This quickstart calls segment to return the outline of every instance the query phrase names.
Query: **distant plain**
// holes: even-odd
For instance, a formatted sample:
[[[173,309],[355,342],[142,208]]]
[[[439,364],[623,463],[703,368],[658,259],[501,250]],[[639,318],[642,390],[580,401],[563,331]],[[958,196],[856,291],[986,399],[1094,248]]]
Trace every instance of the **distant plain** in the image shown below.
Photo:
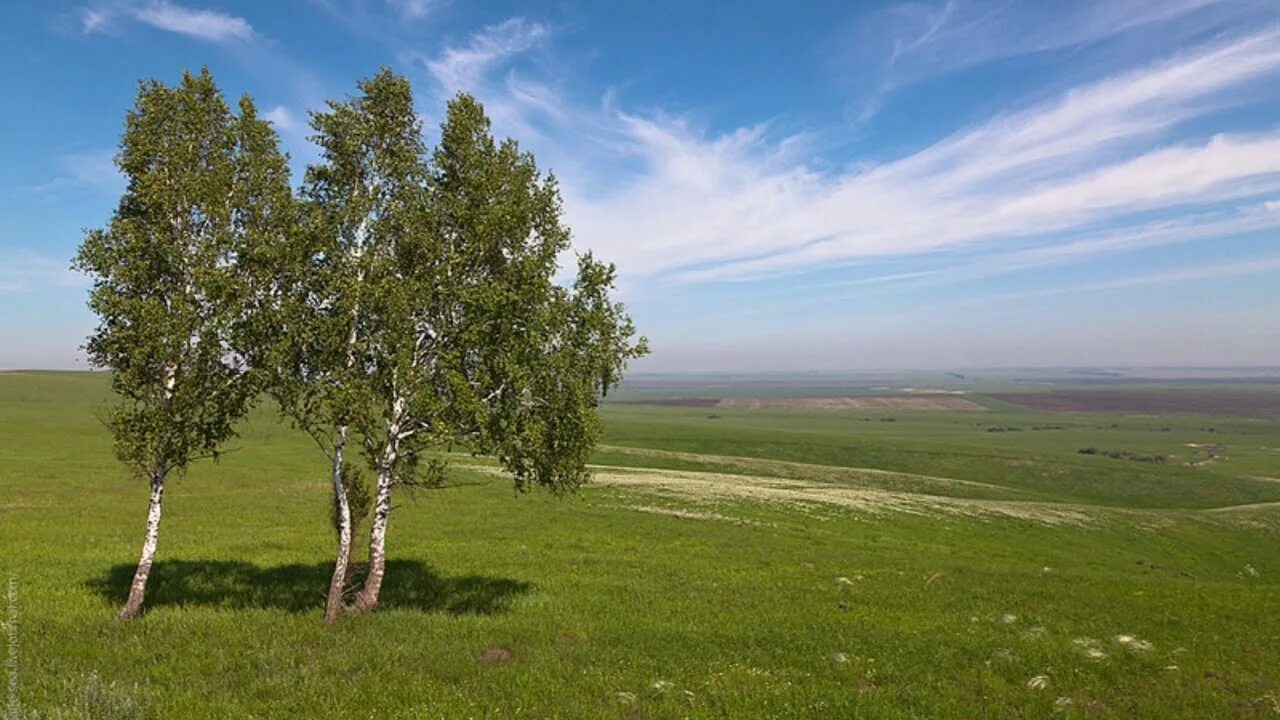
[[[391,521],[389,582],[383,609],[326,629],[319,620],[332,539],[323,456],[264,406],[251,416],[223,461],[198,465],[170,491],[147,615],[131,624],[111,622],[139,545],[146,488],[119,469],[94,411],[109,399],[105,375],[85,373],[0,373],[0,568],[19,583],[21,701],[41,717],[853,717],[1277,717],[1280,696],[1280,373],[1206,371],[1016,371],[778,376],[635,376],[603,406],[607,436],[595,456],[596,482],[570,498],[517,494],[490,461],[454,453],[447,487],[401,495]],[[957,397],[978,408],[947,407]]]

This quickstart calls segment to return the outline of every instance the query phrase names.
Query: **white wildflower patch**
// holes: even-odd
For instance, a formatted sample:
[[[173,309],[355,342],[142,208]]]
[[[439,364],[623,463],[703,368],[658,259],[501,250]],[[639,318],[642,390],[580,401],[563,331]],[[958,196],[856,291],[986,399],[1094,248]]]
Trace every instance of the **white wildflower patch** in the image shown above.
[[[1244,578],[1256,578],[1260,576],[1258,572],[1251,564],[1246,564],[1238,574],[1239,577]]]
[[[659,693],[663,693],[671,689],[674,685],[670,681],[662,680],[661,679],[654,682],[651,686],[653,690]]]
[[[1035,626],[1028,629],[1022,633],[1022,638],[1030,640],[1041,638],[1046,633],[1046,629],[1042,626]]]
[[[1049,677],[1046,675],[1036,675],[1027,681],[1027,687],[1034,690],[1042,690],[1049,684]]]
[[[1105,651],[1102,650],[1100,642],[1094,638],[1084,637],[1078,637],[1073,640],[1073,644],[1090,660],[1095,661],[1100,661],[1104,660],[1108,657]]]
[[[1131,651],[1138,652],[1145,652],[1151,650],[1154,646],[1149,642],[1130,635],[1121,634],[1114,637],[1114,641]]]
[[[711,520],[731,522],[737,524],[756,524],[751,521],[744,519],[732,517],[717,513],[693,510],[645,505],[620,506],[639,512],[696,520]]]
[[[673,496],[698,500],[749,500],[784,506],[819,519],[831,519],[822,513],[813,514],[823,508],[838,507],[876,515],[898,512],[920,515],[1005,516],[1049,524],[1089,525],[1095,521],[1098,509],[1085,506],[1027,501],[973,499],[902,491],[881,487],[886,479],[904,479],[912,483],[927,483],[949,488],[957,485],[991,488],[985,484],[948,478],[937,478],[864,468],[839,468],[834,471],[840,483],[832,483],[831,468],[783,462],[784,472],[798,475],[805,479],[737,472],[731,473],[615,467],[600,468],[594,478],[598,486],[642,488]],[[689,454],[700,462],[724,461],[742,469],[765,468],[758,459]],[[682,458],[687,454],[648,450],[638,454]],[[502,471],[488,466],[467,465],[475,469],[496,474]],[[862,485],[851,485],[844,482],[861,479]],[[631,452],[635,449],[610,448],[620,452]]]

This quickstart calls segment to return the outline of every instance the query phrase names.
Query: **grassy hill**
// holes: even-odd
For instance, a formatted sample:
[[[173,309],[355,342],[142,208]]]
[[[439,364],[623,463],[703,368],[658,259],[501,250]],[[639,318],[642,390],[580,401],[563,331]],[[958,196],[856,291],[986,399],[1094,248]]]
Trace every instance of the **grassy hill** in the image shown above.
[[[510,482],[485,461],[457,455],[447,488],[401,495],[391,521],[389,573],[381,610],[326,629],[320,617],[332,549],[325,461],[313,445],[263,410],[252,415],[222,462],[201,464],[170,488],[147,614],[135,623],[114,623],[140,543],[147,488],[121,471],[94,413],[109,397],[101,374],[0,372],[0,573],[17,578],[20,701],[40,717],[254,717],[555,718],[1277,717],[1280,704],[1280,422],[1266,418],[1053,413],[993,401],[988,412],[815,412],[773,409],[609,405],[597,482],[572,498],[514,494]],[[1079,453],[1084,447],[1162,461]]]

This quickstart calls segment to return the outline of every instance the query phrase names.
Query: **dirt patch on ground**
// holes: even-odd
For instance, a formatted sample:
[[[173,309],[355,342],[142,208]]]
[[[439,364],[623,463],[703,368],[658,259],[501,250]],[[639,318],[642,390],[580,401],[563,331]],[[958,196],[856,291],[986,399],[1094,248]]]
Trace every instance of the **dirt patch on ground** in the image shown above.
[[[1185,446],[1204,453],[1202,458],[1184,463],[1190,467],[1205,467],[1225,457],[1225,448],[1221,445],[1209,443],[1185,443]]]
[[[849,411],[925,411],[982,412],[988,410],[983,405],[954,394],[916,394],[909,396],[863,396],[784,398],[727,398],[719,401],[718,407],[757,410],[788,410],[834,412]]]
[[[1080,412],[1166,414],[1280,415],[1280,393],[1264,390],[1253,391],[1188,389],[1154,389],[1150,390],[1058,390],[1045,392],[999,393],[989,394],[992,398],[1033,409],[1055,412]]]

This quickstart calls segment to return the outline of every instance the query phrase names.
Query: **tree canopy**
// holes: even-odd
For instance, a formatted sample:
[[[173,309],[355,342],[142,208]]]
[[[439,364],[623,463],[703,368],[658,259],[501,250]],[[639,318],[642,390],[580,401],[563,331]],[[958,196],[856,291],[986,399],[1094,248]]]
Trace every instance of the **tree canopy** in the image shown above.
[[[74,264],[94,279],[89,301],[100,322],[85,347],[93,364],[112,369],[111,383],[120,400],[106,412],[118,456],[130,469],[151,481],[152,493],[144,551],[134,590],[121,616],[138,613],[157,536],[164,479],[172,472],[185,470],[194,459],[216,455],[257,393],[258,385],[235,341],[245,328],[238,263],[246,251],[287,230],[292,218],[288,168],[275,134],[246,96],[233,114],[206,68],[198,74],[185,73],[177,87],[151,81],[141,84],[135,106],[128,114],[116,162],[129,183],[107,227],[88,231]]]
[[[601,431],[596,404],[619,381],[627,361],[647,352],[623,307],[612,299],[616,269],[587,254],[578,255],[575,274],[560,276],[560,264],[572,250],[557,182],[512,140],[496,141],[481,103],[462,93],[449,102],[438,145],[429,153],[408,81],[385,69],[357,85],[357,94],[311,114],[319,154],[295,198],[275,134],[245,97],[236,115],[226,106],[207,71],[186,76],[178,89],[147,82],[128,118],[119,162],[130,184],[108,229],[88,233],[77,264],[97,278],[90,302],[102,322],[88,345],[92,361],[115,370],[113,385],[122,398],[110,416],[121,458],[154,480],[204,454],[216,454],[259,391],[265,388],[328,455],[339,546],[325,614],[331,622],[344,609],[352,530],[349,485],[357,476],[347,445],[358,442],[366,467],[376,476],[367,573],[351,607],[364,611],[376,606],[385,568],[385,547],[392,489],[439,476],[448,449],[496,456],[518,487],[571,491],[587,479],[586,459]]]

